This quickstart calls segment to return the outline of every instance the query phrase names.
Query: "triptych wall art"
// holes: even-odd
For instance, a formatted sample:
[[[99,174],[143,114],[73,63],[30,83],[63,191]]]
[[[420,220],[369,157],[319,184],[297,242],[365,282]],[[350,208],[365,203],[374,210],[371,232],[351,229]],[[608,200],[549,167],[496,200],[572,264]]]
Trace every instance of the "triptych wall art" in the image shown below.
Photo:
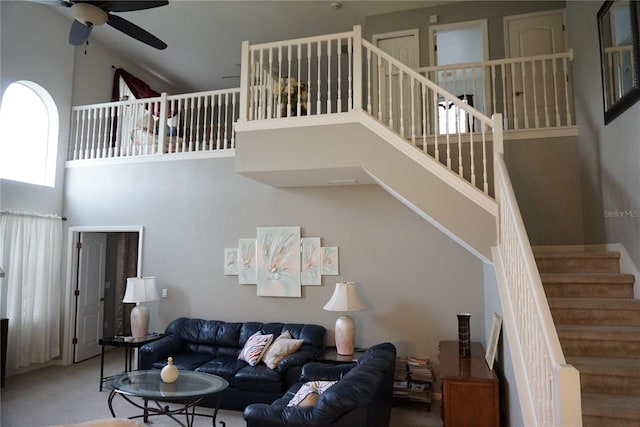
[[[224,275],[237,275],[240,284],[257,284],[257,296],[301,297],[301,286],[307,286],[322,285],[321,275],[338,275],[338,247],[321,247],[321,238],[317,237],[301,238],[300,226],[287,226],[285,227],[257,227],[257,239],[247,238],[241,238],[238,242],[238,248],[224,248]]]

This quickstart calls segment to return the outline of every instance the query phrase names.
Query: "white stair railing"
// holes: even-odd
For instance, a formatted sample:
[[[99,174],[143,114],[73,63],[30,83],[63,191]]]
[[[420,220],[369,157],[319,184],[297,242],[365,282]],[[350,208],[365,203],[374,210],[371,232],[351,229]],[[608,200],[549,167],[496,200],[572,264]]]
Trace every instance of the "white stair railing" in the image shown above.
[[[533,254],[503,157],[501,153],[496,155],[496,180],[499,211],[498,260],[494,259],[498,273],[499,291],[504,314],[505,326],[508,332],[518,392],[524,419],[526,425],[547,426],[582,426],[580,383],[579,372],[572,366],[566,364]]]
[[[575,125],[571,91],[571,70],[570,63],[573,57],[571,49],[570,52],[517,58],[417,68],[417,70],[438,85],[468,102],[481,112],[502,113],[504,120],[504,130],[536,129],[571,126]]]
[[[176,95],[163,94],[159,97],[88,105],[72,108],[70,148],[67,160],[101,159],[163,154],[235,149],[235,134],[233,126],[238,117],[239,107],[239,89],[233,89]]]

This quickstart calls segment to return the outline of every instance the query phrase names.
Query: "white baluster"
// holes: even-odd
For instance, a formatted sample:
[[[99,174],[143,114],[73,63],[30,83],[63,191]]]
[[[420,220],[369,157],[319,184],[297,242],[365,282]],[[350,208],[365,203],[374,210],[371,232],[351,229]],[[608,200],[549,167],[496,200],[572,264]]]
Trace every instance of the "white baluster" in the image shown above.
[[[392,76],[393,74],[392,69],[393,65],[390,61],[388,64],[388,80],[387,78],[388,84],[388,101],[389,99],[388,107],[389,109],[388,114],[389,118],[388,123],[390,129],[394,131],[393,120],[393,99]]]
[[[317,91],[316,100],[317,104],[316,106],[318,115],[322,114],[321,107],[321,66],[322,44],[321,40],[316,42],[317,50]]]
[[[512,105],[513,110],[512,114],[514,122],[514,129],[519,129],[519,120],[517,112],[516,95],[515,93],[516,89],[515,80],[516,76],[515,65],[512,61],[511,66],[511,79]]]
[[[352,38],[348,36],[347,40],[348,70],[348,106],[347,108],[349,111],[353,109],[354,105],[353,104],[353,83],[354,79],[353,78],[354,70],[352,70],[352,63],[353,59],[352,56],[353,52],[352,45]],[[355,90],[362,91],[362,87],[360,86]],[[357,80],[361,82],[361,78],[362,74],[360,74],[360,78]]]
[[[416,147],[415,120],[415,78],[409,75],[410,81],[410,93],[411,97],[410,104],[410,110],[411,118],[410,122],[411,128],[411,137],[412,145]]]
[[[281,89],[277,95],[278,99],[277,110],[277,116],[278,118],[282,117],[282,111],[283,107],[282,102],[282,93],[283,89],[284,89],[282,85],[283,81],[282,70],[282,64],[283,60],[282,55],[282,46],[278,46],[278,87]]]
[[[562,60],[564,79],[563,78],[565,96],[566,118],[567,120],[565,124],[568,126],[573,124],[573,121],[571,111],[571,105],[569,95],[569,87],[570,89],[569,73],[568,60],[565,56]],[[634,67],[634,61],[631,61],[632,67]],[[560,123],[559,121],[556,123]]]
[[[367,111],[370,115],[374,115],[372,108],[372,100],[371,102],[372,94],[371,88],[372,80],[372,76],[373,70],[371,62],[371,53],[370,49],[367,49],[367,55],[366,53],[367,63]]]
[[[554,80],[554,99],[555,103],[556,121],[556,125],[559,126],[560,122],[560,113],[559,102],[558,98],[560,86],[561,83],[558,82],[558,73],[556,60],[552,60],[552,69]]]
[[[327,101],[326,105],[327,109],[327,114],[332,113],[331,102],[332,98],[331,97],[331,40],[327,40]]]
[[[525,85],[528,80],[527,76],[526,67],[526,62],[522,61],[520,64],[521,70],[521,78],[523,103],[523,107],[524,125],[525,129],[529,129],[529,115],[527,111],[528,99],[529,94],[527,90]]]
[[[378,55],[376,55],[378,64],[378,74],[377,72],[378,79],[378,83],[377,88],[378,94],[376,102],[378,109],[378,121],[383,122],[382,105],[384,99],[382,91],[383,87],[383,79],[384,67],[382,62],[382,58]]]
[[[341,58],[342,52],[341,43],[341,39],[336,40],[337,62],[337,90],[336,88],[337,97],[336,112],[342,112],[342,101],[341,95],[342,91],[341,80]]]
[[[404,139],[405,138],[404,119],[404,74],[403,70],[399,69],[399,85],[398,89],[399,95],[399,110],[400,114],[399,121],[400,129],[399,127],[400,132],[400,136]]]
[[[535,127],[538,128],[539,126],[538,98],[537,77],[537,71],[536,64],[535,60],[532,60],[531,63],[532,72],[532,76],[531,81],[532,81],[533,103],[534,115],[535,123]],[[544,91],[544,86],[543,89]]]
[[[422,136],[423,152],[427,155],[427,136],[429,133],[427,129],[428,124],[427,117],[426,86],[421,82],[420,87],[422,106],[421,112],[422,118]],[[434,157],[438,160],[438,148],[436,145]]]
[[[473,186],[476,187],[475,161],[474,137],[474,132],[470,132],[469,134],[470,154],[470,181]]]
[[[235,93],[232,96],[231,118],[230,118],[232,122],[230,125],[225,128],[231,130],[230,147],[231,149],[235,149],[235,130],[232,124],[232,123],[236,121],[237,118],[235,116],[237,100],[239,94]]]
[[[550,127],[550,120],[548,104],[549,105],[548,99],[547,88],[547,71],[546,62],[545,58],[540,60],[541,64],[542,80],[543,95],[544,105],[545,127]],[[556,126],[560,125],[556,122]]]
[[[194,135],[196,132],[196,130],[194,126],[194,117],[195,103],[195,99],[194,97],[190,97],[190,105],[189,112],[190,118],[189,135],[188,148],[188,152],[192,152],[194,147]]]
[[[291,75],[291,64],[292,50],[292,46],[289,44],[287,47],[287,88],[289,88],[289,80],[292,76]],[[287,116],[289,117],[294,110],[293,109],[291,103],[291,90],[288,89],[287,100],[286,106]]]
[[[310,42],[305,45],[307,56],[307,73],[306,86],[307,94],[306,107],[307,115],[311,115],[311,98],[312,94],[311,89],[311,72],[312,68],[311,59],[311,54],[312,46]]]
[[[297,74],[298,88],[297,92],[298,92],[296,109],[298,118],[299,116],[300,118],[302,109],[301,106],[301,92],[300,94],[301,84],[304,82],[302,78],[301,69],[301,60],[302,58],[301,45],[299,42],[297,45]]]
[[[482,150],[483,162],[482,160],[483,170],[483,190],[486,195],[489,195],[488,179],[487,170],[487,152],[486,147],[487,143],[486,138],[486,124],[483,122],[480,124],[481,130]]]
[[[73,160],[78,160],[79,158],[79,144],[81,140],[80,128],[81,122],[81,117],[82,111],[80,110],[76,110],[75,113],[75,120],[76,124],[75,137],[74,135],[75,141],[73,155],[72,161]]]
[[[462,110],[454,104],[453,105],[455,116],[455,129],[457,134],[458,144],[458,164],[459,168],[458,173],[461,178],[463,177],[463,172],[464,166],[463,168],[462,151],[462,144],[460,124],[461,123],[460,116]]]

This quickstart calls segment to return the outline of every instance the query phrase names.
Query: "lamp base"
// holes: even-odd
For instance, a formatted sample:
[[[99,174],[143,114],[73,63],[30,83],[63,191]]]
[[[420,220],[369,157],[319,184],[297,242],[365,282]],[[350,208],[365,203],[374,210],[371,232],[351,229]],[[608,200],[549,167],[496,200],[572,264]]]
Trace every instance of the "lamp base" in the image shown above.
[[[337,353],[346,356],[353,355],[354,351],[355,334],[356,328],[355,322],[349,315],[342,315],[337,320],[335,326],[335,337]]]
[[[149,314],[148,309],[140,303],[136,303],[138,304],[132,309],[130,318],[131,322],[131,330],[133,338],[142,338],[148,336]]]

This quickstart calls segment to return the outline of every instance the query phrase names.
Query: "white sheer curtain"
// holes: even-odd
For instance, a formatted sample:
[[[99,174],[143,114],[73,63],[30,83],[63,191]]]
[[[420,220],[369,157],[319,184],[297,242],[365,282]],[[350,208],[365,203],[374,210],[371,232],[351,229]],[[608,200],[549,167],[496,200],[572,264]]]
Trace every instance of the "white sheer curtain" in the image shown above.
[[[3,317],[9,318],[9,329],[7,349],[7,370],[13,370],[37,363],[42,363],[60,356],[60,311],[61,277],[62,225],[60,217],[7,212],[0,212],[0,262],[5,272],[1,304]]]

